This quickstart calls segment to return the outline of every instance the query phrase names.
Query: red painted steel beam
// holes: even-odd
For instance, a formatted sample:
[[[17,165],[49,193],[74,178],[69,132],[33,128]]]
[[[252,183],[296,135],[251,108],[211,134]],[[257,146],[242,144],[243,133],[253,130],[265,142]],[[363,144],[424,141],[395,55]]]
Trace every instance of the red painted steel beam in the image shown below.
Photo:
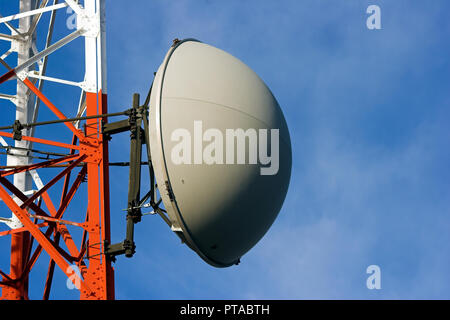
[[[68,118],[54,105],[53,105],[47,97],[27,78],[22,82],[48,107],[59,119],[64,120]],[[80,130],[76,128],[75,127],[71,122],[64,122],[64,123],[73,133],[75,135],[81,140],[83,140],[84,136]]]
[[[61,200],[60,208],[58,210],[56,216],[57,216],[61,217],[63,213],[67,208],[74,196],[77,190],[86,176],[87,172],[87,168],[88,167],[84,166],[77,176],[71,187],[67,193]]]
[[[54,177],[51,181],[44,185],[44,187],[39,190],[30,197],[20,206],[22,209],[28,207],[30,203],[34,202],[34,200],[35,200],[45,192],[52,186],[57,182],[64,176],[74,168],[87,157],[83,155],[71,163],[68,167]]]
[[[0,84],[4,83],[5,82],[15,76],[16,74],[14,69],[11,69],[0,77]]]
[[[4,188],[0,184],[0,196],[8,207],[28,230],[33,236],[37,241],[50,256],[66,275],[74,281],[74,283],[79,283],[83,291],[90,297],[93,293],[86,284],[83,279],[79,278],[76,274],[69,273],[69,265],[67,261],[61,256],[61,252],[54,246],[52,241],[43,234],[30,219],[27,215],[25,210],[19,207],[16,202],[12,199]]]
[[[1,232],[0,233],[0,237],[3,236],[9,235],[17,233],[20,233],[28,230],[24,227],[22,227],[20,228],[8,230]],[[50,224],[47,222],[42,222],[44,223],[36,224],[36,226],[40,228],[48,226]]]
[[[43,300],[48,300],[50,295],[50,292],[52,284],[53,277],[55,266],[55,261],[52,259],[50,259],[49,264],[46,280],[44,289]],[[58,244],[59,244],[60,234],[58,233],[57,232],[54,236],[55,243]]]
[[[37,138],[25,136],[22,136],[22,140],[27,141],[54,146],[69,149],[81,150],[81,146],[77,145],[68,144],[55,141]],[[9,138],[13,138],[13,134],[11,133],[0,131],[0,136],[8,137]]]
[[[8,180],[5,178],[0,176],[0,183],[2,184],[18,198],[23,202],[26,202],[29,198],[25,195],[18,189]],[[29,208],[34,211],[38,214],[49,217],[49,215],[45,212],[44,212],[42,208],[33,203],[29,203]]]
[[[110,216],[110,191],[109,187],[110,183],[109,176],[109,148],[107,139],[104,139],[104,135],[100,134],[99,137],[101,141],[101,158],[102,160],[100,164],[100,188],[101,210],[103,214],[102,235],[102,240],[111,243]],[[114,269],[112,266],[111,261],[104,260],[105,267],[103,270],[103,276],[106,282],[106,299],[111,300],[115,299],[114,276]],[[108,112],[107,105],[107,95],[100,90],[98,94],[98,99],[99,113],[105,114]],[[103,117],[101,120],[101,124],[107,123],[108,119]]]
[[[104,170],[104,166],[108,163],[107,145],[107,141],[102,139],[101,130],[101,121],[97,119],[90,119],[86,121],[86,136],[98,139],[100,150],[98,154],[92,155],[94,160],[87,163],[87,179],[89,200],[88,201],[88,219],[89,227],[88,231],[89,237],[87,248],[89,257],[89,265],[85,277],[86,281],[93,289],[97,294],[97,299],[114,299],[114,286],[113,269],[110,262],[106,257],[104,253],[104,248],[105,240],[110,240],[109,215],[109,205],[108,172]],[[106,96],[101,93],[92,93],[88,92],[86,95],[86,115],[89,116],[107,112],[106,107]],[[80,299],[91,299],[82,292]]]
[[[82,227],[82,224],[65,221],[62,221],[59,219],[62,223],[65,223],[63,225],[59,225],[57,228],[59,234],[60,233],[63,237],[63,239],[69,251],[72,256],[79,256],[80,253],[73,240],[66,226],[64,225],[65,224],[73,225],[75,226]],[[44,201],[51,214],[54,216],[58,213],[57,212],[50,198],[47,193],[44,193],[43,196]]]
[[[0,171],[0,176],[4,177],[7,176],[23,172],[37,169],[47,167],[53,165],[62,163],[72,161],[78,158],[79,157],[78,153],[77,155],[72,155],[56,159],[54,159],[34,164],[29,165],[25,165],[18,168],[2,171]]]

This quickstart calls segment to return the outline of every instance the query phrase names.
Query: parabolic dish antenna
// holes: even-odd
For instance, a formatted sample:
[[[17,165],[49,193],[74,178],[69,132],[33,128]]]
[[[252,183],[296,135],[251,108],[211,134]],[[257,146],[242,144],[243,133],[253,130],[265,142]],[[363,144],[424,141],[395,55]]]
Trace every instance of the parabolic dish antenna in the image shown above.
[[[217,267],[226,267],[234,264],[261,239],[276,219],[284,201],[290,180],[292,156],[289,132],[282,112],[276,100],[267,86],[250,68],[233,56],[221,50],[193,39],[174,42],[155,76],[150,98],[150,115],[149,120],[151,157],[159,190],[174,232],[207,263]]]

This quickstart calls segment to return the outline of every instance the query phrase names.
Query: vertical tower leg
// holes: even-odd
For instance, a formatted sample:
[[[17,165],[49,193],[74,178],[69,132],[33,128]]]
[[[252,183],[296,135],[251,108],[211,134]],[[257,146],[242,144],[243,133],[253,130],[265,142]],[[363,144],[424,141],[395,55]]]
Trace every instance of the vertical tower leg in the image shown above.
[[[96,297],[90,297],[81,292],[81,299],[114,299],[114,273],[110,260],[104,255],[105,244],[110,242],[110,218],[109,195],[109,172],[108,141],[103,139],[101,132],[101,125],[104,120],[94,119],[86,121],[86,137],[99,139],[99,163],[88,163],[87,168],[89,201],[88,205],[89,223],[91,231],[89,235],[88,256],[90,256],[88,269],[85,278],[87,286],[96,293]],[[96,84],[97,91],[86,93],[86,116],[107,113],[105,34],[105,9],[103,0],[87,2],[85,8],[88,14],[93,14],[98,10],[100,21],[100,29],[97,37],[86,37],[85,43],[86,57],[86,81]]]
[[[101,137],[102,143],[101,154],[102,162],[100,168],[100,182],[101,212],[103,213],[102,236],[104,243],[111,243],[110,216],[110,206],[109,173],[109,157],[108,140]],[[106,287],[105,291],[107,300],[115,300],[114,270],[111,261],[106,255],[103,255],[104,260],[104,267],[102,270],[103,278],[105,279]],[[98,95],[99,99],[100,112],[106,114],[107,112],[107,95],[100,90]],[[101,119],[102,123],[106,122],[108,118]],[[103,249],[104,252],[105,247]]]
[[[11,279],[17,279],[21,277],[26,263],[29,242],[30,236],[28,232],[23,232],[11,235],[10,275]],[[28,88],[18,80],[17,85],[17,100],[16,119],[22,123],[26,123],[30,122],[33,112],[33,101],[28,94]],[[2,288],[2,298],[13,300],[21,300],[27,298],[28,284],[28,280],[23,278],[17,282],[15,287]],[[18,53],[18,65],[29,59],[31,47],[34,35],[29,35],[31,42],[26,39],[15,40],[13,45]],[[27,172],[14,175],[14,184],[20,191],[25,192],[32,189],[32,180],[31,175]],[[29,157],[17,157],[9,155],[7,159],[8,165],[27,165],[31,162]],[[20,18],[18,31],[23,34],[27,33],[30,27],[31,21],[31,17]],[[25,12],[34,9],[36,0],[20,0],[20,12]],[[15,147],[28,148],[28,141],[15,141]],[[13,214],[12,219],[14,228],[23,226]],[[22,153],[26,155],[23,151],[19,151]]]

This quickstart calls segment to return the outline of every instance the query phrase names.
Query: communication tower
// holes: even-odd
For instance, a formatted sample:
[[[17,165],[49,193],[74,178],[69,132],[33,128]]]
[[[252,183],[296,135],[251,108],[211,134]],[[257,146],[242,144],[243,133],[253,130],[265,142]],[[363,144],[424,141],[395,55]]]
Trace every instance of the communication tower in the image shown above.
[[[152,208],[151,214],[160,216],[180,239],[210,265],[221,268],[239,264],[240,260],[266,233],[276,218],[283,204],[290,181],[292,155],[289,131],[281,109],[273,94],[255,72],[237,58],[219,49],[194,39],[174,40],[154,78],[144,103],[140,104],[139,94],[134,94],[131,107],[123,112],[108,113],[107,104],[105,24],[105,0],[20,0],[17,14],[0,16],[0,42],[9,44],[0,58],[5,73],[0,73],[0,103],[15,106],[15,118],[1,118],[12,123],[0,128],[0,153],[6,154],[6,163],[0,166],[0,221],[10,228],[0,232],[0,237],[11,237],[9,271],[0,269],[2,298],[12,300],[29,299],[29,281],[37,261],[45,250],[50,258],[46,276],[37,277],[43,281],[42,299],[49,299],[56,265],[79,290],[81,299],[114,299],[114,271],[112,264],[118,255],[133,256],[135,252],[134,225],[142,220],[142,208]],[[129,174],[125,240],[119,243],[111,243],[109,169],[113,165],[129,165]],[[194,163],[174,161],[171,155],[174,148],[173,131],[196,135]],[[125,163],[110,163],[108,143],[112,136],[124,132],[130,132],[130,161]],[[58,70],[64,72],[73,64],[85,74],[78,81],[47,73],[49,61],[57,57]],[[76,15],[76,27],[57,31],[56,12],[69,9]],[[214,136],[215,160],[202,161],[203,128]],[[68,97],[60,103],[62,94],[56,90],[49,90],[46,82],[74,88],[79,92],[75,102]],[[231,131],[240,142],[230,148],[227,140],[226,159],[217,157],[223,148],[222,134]],[[148,167],[151,189],[141,198],[141,166]],[[65,47],[78,46],[80,39],[84,42],[82,56],[61,58]],[[42,129],[58,125],[67,135],[47,130]],[[144,145],[148,161],[141,161]],[[44,29],[44,15],[50,18]],[[113,122],[114,117],[127,117]]]
[[[4,71],[0,77],[0,93],[4,83],[10,81],[17,82],[15,94],[0,94],[1,100],[10,102],[17,108],[13,131],[5,130],[0,131],[0,143],[7,154],[7,163],[0,172],[0,198],[12,213],[11,218],[1,218],[11,229],[0,234],[11,237],[10,271],[1,270],[2,299],[27,299],[29,275],[43,250],[51,257],[44,285],[43,299],[49,298],[55,266],[59,267],[80,289],[82,299],[114,299],[114,273],[110,259],[105,258],[104,245],[110,241],[108,142],[100,132],[107,118],[99,116],[107,113],[106,57],[105,46],[105,0],[85,0],[83,6],[76,0],[20,0],[17,14],[0,17],[0,22],[10,32],[0,34],[1,41],[10,43],[10,49],[0,55]],[[84,65],[79,65],[85,72],[84,80],[78,82],[51,76],[46,74],[47,65],[53,54],[80,37],[84,38]],[[63,113],[60,107],[52,102],[52,96],[45,94],[44,82],[53,82],[80,88],[79,108],[68,114]],[[40,137],[37,123],[39,111],[44,107],[49,109],[54,116],[47,121],[59,120],[72,135],[72,142],[60,142],[57,135],[52,139]],[[77,16],[77,27],[61,39],[54,39],[56,13],[70,7]],[[82,218],[65,214],[67,208],[83,181],[87,183],[86,211]],[[68,226],[81,228],[83,234],[81,244],[75,243]],[[49,12],[50,16],[46,34],[36,31],[44,21],[43,16]],[[60,198],[51,197],[49,191],[63,180]],[[40,172],[46,169],[46,177],[52,172],[54,177],[43,183]],[[9,55],[18,57],[15,65],[6,62]],[[32,163],[39,156],[45,155],[49,160]],[[81,278],[73,271],[72,264],[76,265],[81,273]],[[86,121],[85,129],[79,128],[82,120]],[[66,64],[78,63],[67,58]],[[43,48],[38,48],[42,42],[46,43]],[[8,176],[14,176],[11,182]],[[18,28],[13,25],[18,21]]]

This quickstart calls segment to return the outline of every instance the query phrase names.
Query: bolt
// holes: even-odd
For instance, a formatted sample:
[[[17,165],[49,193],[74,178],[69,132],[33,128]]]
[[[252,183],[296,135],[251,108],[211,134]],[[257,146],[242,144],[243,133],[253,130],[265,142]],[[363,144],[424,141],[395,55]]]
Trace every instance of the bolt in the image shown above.
[[[172,47],[173,46],[174,46],[178,44],[180,42],[182,42],[177,38],[176,37],[173,41]]]

